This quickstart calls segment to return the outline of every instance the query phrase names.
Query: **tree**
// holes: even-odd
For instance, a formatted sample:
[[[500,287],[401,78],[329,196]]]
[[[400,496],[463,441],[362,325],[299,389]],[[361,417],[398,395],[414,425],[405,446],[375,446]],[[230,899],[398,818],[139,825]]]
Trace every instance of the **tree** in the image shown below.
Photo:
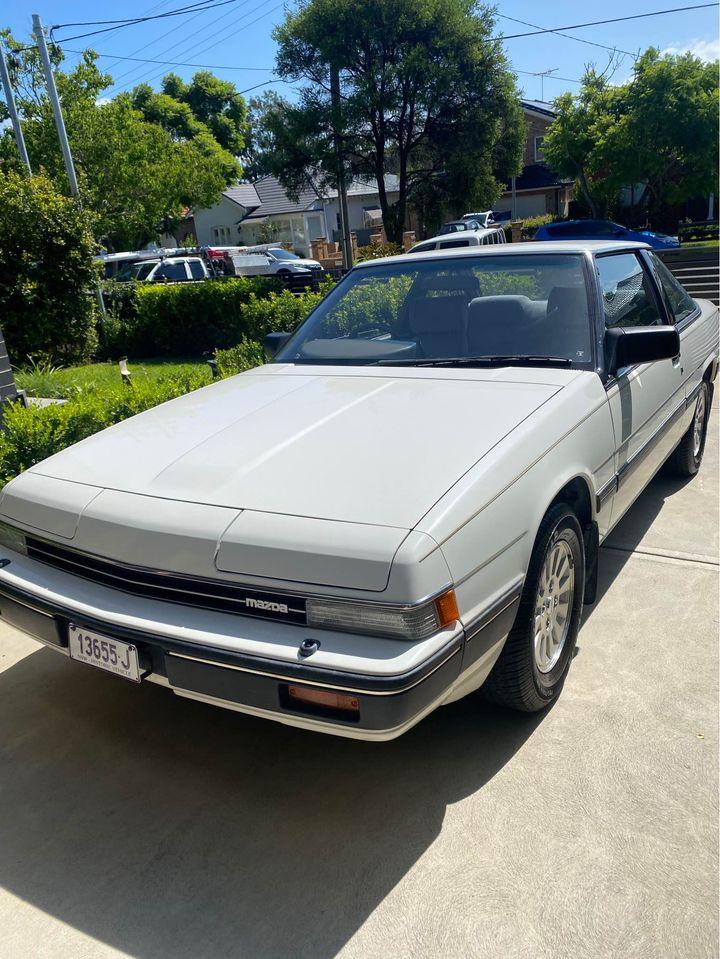
[[[268,121],[269,115],[276,111],[281,114],[285,101],[274,91],[267,91],[261,95],[250,98],[247,105],[247,128],[245,134],[245,143],[241,158],[244,175],[251,182],[273,172],[272,161],[273,138]]]
[[[209,70],[195,73],[190,84],[186,84],[175,74],[166,74],[161,85],[161,93],[155,93],[148,84],[139,85],[132,92],[133,105],[142,112],[146,120],[158,123],[180,138],[186,139],[195,136],[201,131],[208,131],[222,148],[234,156],[240,155],[244,148],[247,129],[247,110],[245,100],[237,92],[233,83],[216,78]]]
[[[387,239],[401,241],[409,203],[432,192],[458,211],[470,205],[492,206],[510,176],[519,172],[524,128],[516,87],[499,43],[491,41],[494,25],[492,15],[474,0],[343,0],[306,0],[296,12],[289,13],[274,35],[278,43],[277,68],[281,77],[307,81],[295,105],[280,101],[266,111],[269,147],[265,152],[280,181],[293,192],[312,184],[320,192],[337,180],[332,130],[341,134],[341,149],[354,175],[375,178]],[[341,72],[340,106],[330,101],[331,64]],[[385,188],[384,174],[395,173],[398,178],[398,198],[392,202]]]
[[[67,73],[59,69],[63,56],[55,46],[51,54],[56,65],[56,79],[84,205],[95,214],[93,221],[97,239],[111,249],[136,248],[157,237],[159,231],[178,222],[187,207],[210,206],[217,202],[224,188],[242,173],[234,156],[220,145],[207,124],[197,119],[188,106],[178,101],[171,124],[167,119],[173,100],[167,94],[158,106],[158,116],[136,109],[129,94],[103,101],[102,93],[111,83],[110,77],[98,71],[95,54],[86,50],[79,64]],[[67,178],[36,51],[23,49],[10,38],[10,67],[33,171],[44,170],[60,190],[68,192]],[[0,136],[0,170],[18,169],[19,162],[12,132],[7,128]],[[166,116],[160,116],[160,106],[166,107]]]
[[[0,316],[11,362],[18,364],[33,356],[49,357],[69,363],[90,360],[96,346],[94,285],[97,275],[92,259],[96,246],[92,232],[92,218],[75,199],[61,195],[46,176],[29,177],[14,171],[0,174]]]
[[[718,192],[718,62],[706,63],[691,54],[663,55],[651,47],[637,60],[632,81],[622,89],[617,121],[609,125],[604,146],[605,153],[618,157],[613,181],[625,183],[647,182],[646,203],[651,222],[660,226],[667,208],[691,198]]]
[[[617,192],[617,185],[607,177],[607,170],[612,168],[611,158],[607,156],[606,140],[607,130],[615,118],[618,104],[617,88],[612,88],[605,77],[590,67],[585,73],[581,90],[577,97],[567,92],[553,101],[557,116],[543,137],[543,154],[548,165],[560,175],[574,178],[580,194],[593,218],[607,215],[609,206]]]
[[[637,60],[631,81],[614,87],[591,69],[587,71],[578,97],[566,93],[554,102],[558,116],[544,137],[543,149],[547,162],[560,173],[574,177],[592,216],[603,216],[623,185],[646,183],[644,202],[653,225],[660,226],[667,217],[669,207],[695,196],[718,192],[718,65],[705,63],[690,54],[662,56],[652,47]]]

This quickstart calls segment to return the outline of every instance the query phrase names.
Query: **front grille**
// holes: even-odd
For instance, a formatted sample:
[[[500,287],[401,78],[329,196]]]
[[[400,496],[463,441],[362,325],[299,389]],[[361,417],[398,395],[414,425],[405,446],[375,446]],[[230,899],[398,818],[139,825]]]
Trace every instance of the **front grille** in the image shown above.
[[[122,564],[34,538],[27,538],[27,555],[36,560],[95,583],[120,590],[126,593],[172,603],[268,619],[275,621],[306,625],[306,603],[304,598],[247,589],[233,583],[197,578]]]

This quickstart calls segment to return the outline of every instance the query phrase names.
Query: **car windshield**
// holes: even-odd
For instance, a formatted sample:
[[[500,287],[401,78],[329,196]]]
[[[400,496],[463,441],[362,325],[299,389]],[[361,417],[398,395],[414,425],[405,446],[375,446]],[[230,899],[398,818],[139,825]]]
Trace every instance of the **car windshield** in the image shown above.
[[[275,357],[275,362],[348,364],[451,365],[529,362],[592,368],[591,332],[582,255],[578,254],[521,254],[460,256],[407,261],[354,269],[318,306]]]
[[[272,256],[279,260],[296,260],[300,258],[294,253],[290,251],[283,249],[273,249],[269,251]]]

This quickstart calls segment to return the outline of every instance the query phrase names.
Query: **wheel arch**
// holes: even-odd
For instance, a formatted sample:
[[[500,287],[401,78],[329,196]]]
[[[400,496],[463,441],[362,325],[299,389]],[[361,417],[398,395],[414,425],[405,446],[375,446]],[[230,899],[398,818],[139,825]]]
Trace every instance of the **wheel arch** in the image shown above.
[[[584,604],[594,603],[596,597],[599,549],[599,534],[595,508],[596,496],[590,481],[585,475],[577,474],[566,482],[556,493],[547,505],[542,515],[544,517],[548,510],[556,503],[563,503],[569,506],[576,515],[582,530],[585,554]]]

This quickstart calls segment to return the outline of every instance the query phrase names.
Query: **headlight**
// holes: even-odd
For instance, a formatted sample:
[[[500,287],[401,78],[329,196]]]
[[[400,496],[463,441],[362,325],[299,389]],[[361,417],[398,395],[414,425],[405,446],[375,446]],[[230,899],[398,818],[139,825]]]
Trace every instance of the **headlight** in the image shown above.
[[[404,608],[329,600],[308,599],[306,605],[307,625],[328,629],[414,641],[423,640],[456,621],[459,617],[454,591],[449,590],[436,599],[416,607]]]
[[[0,521],[0,547],[4,547],[20,553],[27,556],[26,536],[22,531],[6,523]]]

